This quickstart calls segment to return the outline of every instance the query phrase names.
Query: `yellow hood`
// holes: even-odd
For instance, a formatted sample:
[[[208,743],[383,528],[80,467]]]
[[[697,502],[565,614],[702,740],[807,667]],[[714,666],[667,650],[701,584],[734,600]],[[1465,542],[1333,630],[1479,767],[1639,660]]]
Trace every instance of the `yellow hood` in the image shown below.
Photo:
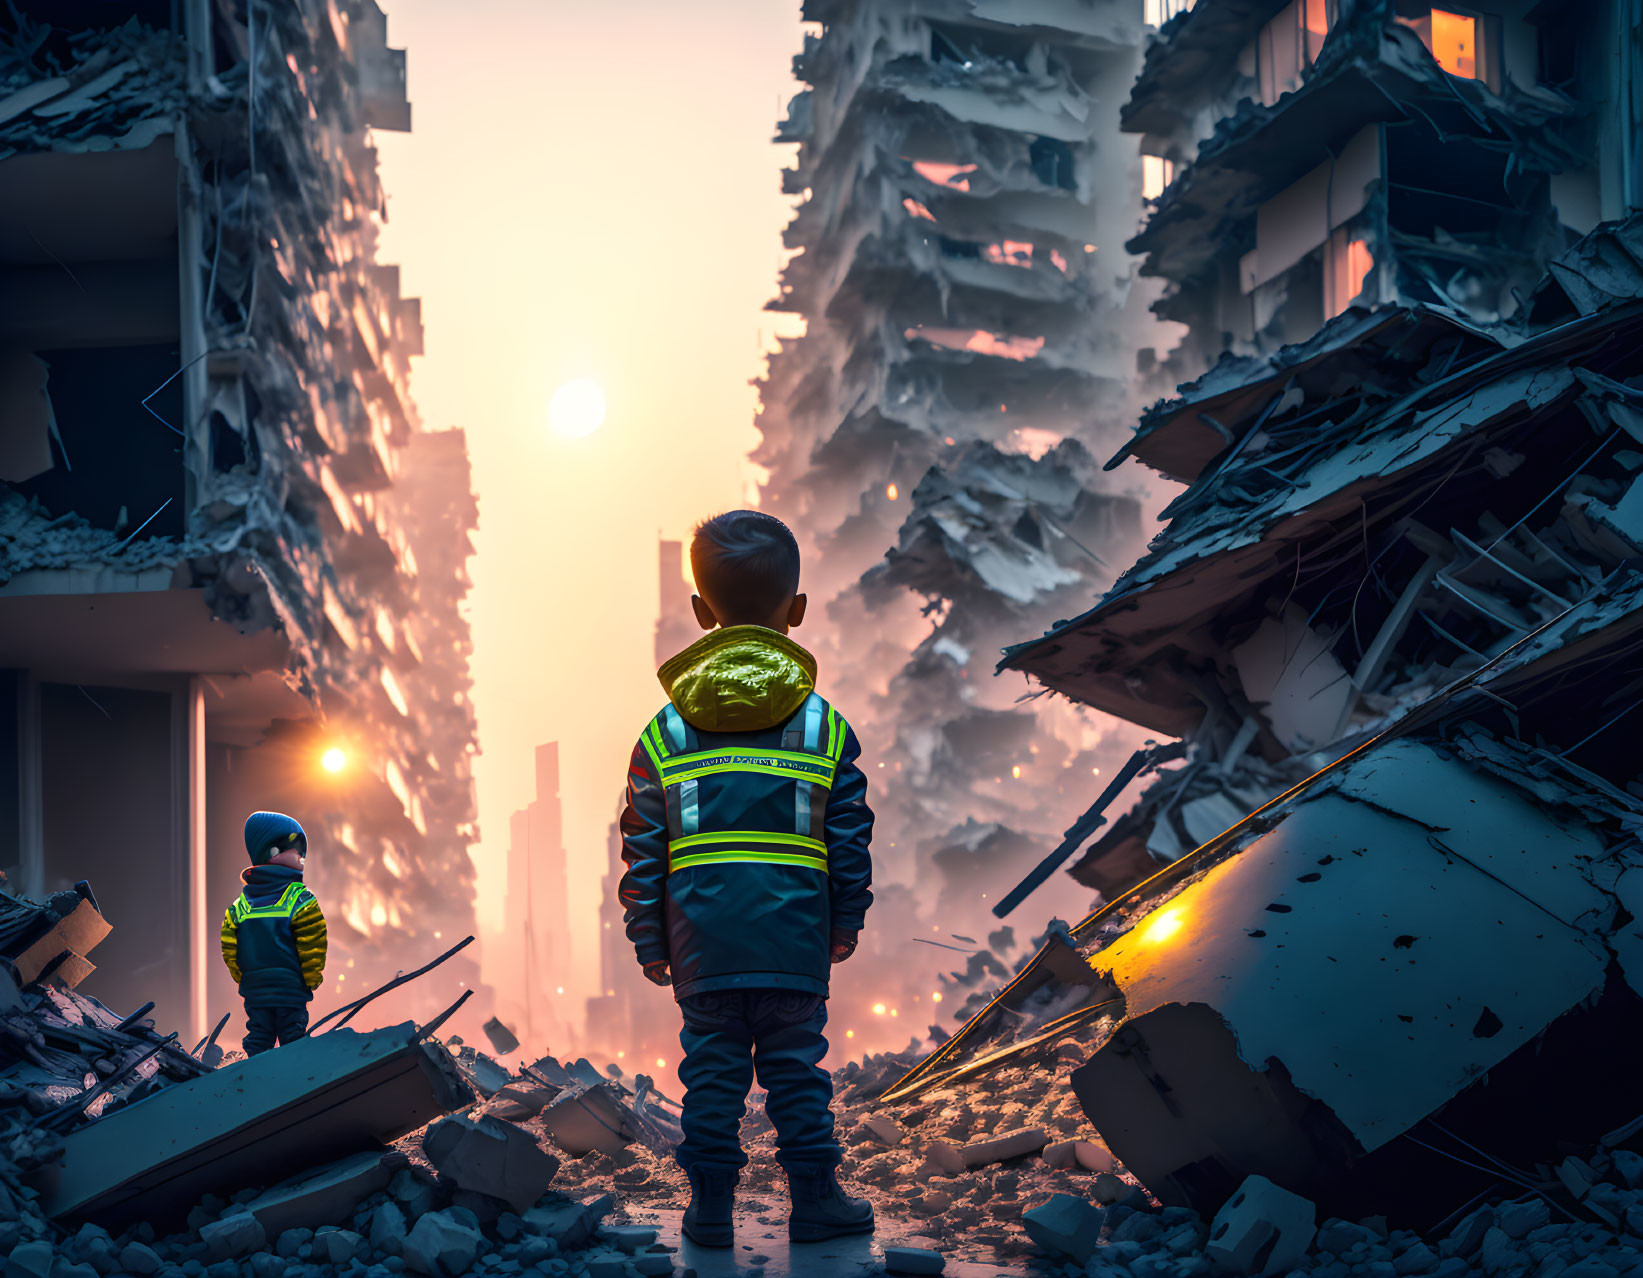
[[[758,731],[780,724],[792,716],[815,687],[816,661],[808,651],[778,631],[755,625],[741,625],[715,630],[666,662],[657,675],[674,706],[689,724],[701,731]]]

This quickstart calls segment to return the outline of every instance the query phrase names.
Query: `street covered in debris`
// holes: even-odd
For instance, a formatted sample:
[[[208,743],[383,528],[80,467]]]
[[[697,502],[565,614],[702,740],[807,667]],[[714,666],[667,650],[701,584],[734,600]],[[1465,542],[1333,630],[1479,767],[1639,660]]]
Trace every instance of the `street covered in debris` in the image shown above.
[[[388,208],[377,137],[412,129],[406,59],[377,0],[184,0],[123,6],[15,0],[0,21],[0,1248],[8,1278],[1014,1275],[1048,1278],[1643,1278],[1643,370],[1643,3],[1391,0],[802,0],[793,25],[792,93],[766,162],[791,211],[766,310],[792,323],[760,357],[749,505],[784,522],[802,557],[810,678],[764,771],[866,777],[874,902],[859,935],[833,927],[822,1042],[845,1188],[872,1204],[870,1227],[804,1242],[769,1056],[747,1101],[729,1248],[693,1242],[686,1213],[706,1182],[691,1167],[678,1007],[636,924],[634,778],[602,847],[573,831],[609,822],[621,762],[590,801],[578,724],[543,722],[511,823],[481,844],[475,781],[487,663],[469,590],[484,488],[469,452],[489,423],[430,428],[411,397],[423,310],[379,252]],[[645,513],[643,659],[660,667],[692,644],[706,587],[671,519]],[[247,967],[270,918],[312,1007],[259,1046]],[[699,815],[656,726],[634,754],[655,759],[667,880]],[[829,865],[802,779],[764,862]],[[548,412],[561,443],[593,434],[607,411],[597,385],[568,382]],[[575,545],[543,535],[508,590],[552,594],[543,559],[604,553],[605,529],[583,527]],[[598,683],[532,632],[535,678]],[[290,823],[278,844],[253,838],[256,817]]]

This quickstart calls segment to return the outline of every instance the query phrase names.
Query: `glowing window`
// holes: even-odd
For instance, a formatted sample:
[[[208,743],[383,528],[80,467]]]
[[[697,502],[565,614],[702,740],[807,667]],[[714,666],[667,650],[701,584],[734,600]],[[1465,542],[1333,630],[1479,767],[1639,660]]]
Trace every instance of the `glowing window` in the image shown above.
[[[1466,78],[1477,78],[1477,18],[1434,8],[1431,14],[1431,40],[1430,47],[1436,61],[1449,73]]]
[[[943,163],[931,161],[917,161],[912,164],[915,172],[933,184],[945,186],[961,191],[969,192],[970,184],[966,175],[976,171],[977,166],[973,163],[964,165]]]
[[[1485,36],[1482,19],[1477,14],[1433,8],[1418,17],[1398,17],[1397,21],[1415,31],[1441,68],[1449,74],[1468,79],[1488,80],[1481,46]]]
[[[1174,179],[1175,166],[1172,161],[1158,156],[1142,155],[1142,192],[1144,200],[1156,200]]]
[[[1325,253],[1325,318],[1331,318],[1344,312],[1363,291],[1374,265],[1373,257],[1366,242],[1353,237],[1344,226],[1334,232],[1327,243]]]

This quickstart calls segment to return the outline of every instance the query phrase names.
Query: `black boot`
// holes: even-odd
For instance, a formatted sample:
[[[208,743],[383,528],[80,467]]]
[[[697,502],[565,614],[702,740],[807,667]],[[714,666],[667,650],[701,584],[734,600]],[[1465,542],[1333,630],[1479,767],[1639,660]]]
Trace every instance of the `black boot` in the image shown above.
[[[733,1246],[733,1213],[734,1191],[740,1177],[736,1168],[699,1164],[690,1168],[687,1173],[691,1189],[691,1199],[683,1215],[682,1232],[686,1237],[701,1247],[726,1248]]]
[[[872,1232],[874,1225],[874,1211],[868,1199],[847,1197],[837,1182],[834,1168],[827,1164],[790,1164],[785,1167],[789,1182],[792,1206],[789,1222],[789,1238],[795,1242],[815,1242],[842,1236]]]

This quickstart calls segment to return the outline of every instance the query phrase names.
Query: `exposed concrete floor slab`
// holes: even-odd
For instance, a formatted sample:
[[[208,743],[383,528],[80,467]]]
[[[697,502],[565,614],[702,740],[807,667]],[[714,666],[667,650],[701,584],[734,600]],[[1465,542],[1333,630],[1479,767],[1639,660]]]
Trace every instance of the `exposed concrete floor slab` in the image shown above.
[[[811,1244],[789,1245],[784,1219],[767,1212],[737,1211],[735,1247],[723,1250],[697,1247],[680,1236],[681,1211],[654,1211],[630,1208],[628,1216],[632,1224],[657,1228],[659,1242],[676,1248],[676,1274],[686,1268],[694,1269],[699,1278],[845,1278],[884,1273],[884,1245],[935,1246],[929,1239],[918,1236],[910,1224],[881,1220],[875,1234]],[[1024,1278],[1028,1269],[962,1261],[948,1257],[942,1278]]]

